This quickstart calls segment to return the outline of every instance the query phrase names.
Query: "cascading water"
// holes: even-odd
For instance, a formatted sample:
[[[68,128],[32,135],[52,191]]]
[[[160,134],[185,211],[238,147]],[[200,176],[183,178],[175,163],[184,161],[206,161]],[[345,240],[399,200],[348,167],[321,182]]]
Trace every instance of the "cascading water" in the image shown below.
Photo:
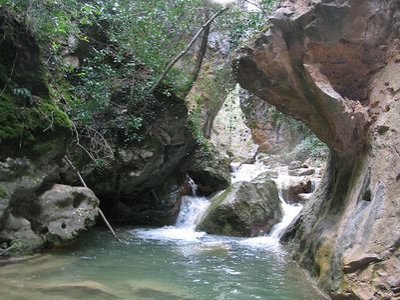
[[[166,277],[167,282],[177,283],[179,287],[187,288],[194,296],[186,299],[230,299],[234,300],[247,299],[265,299],[278,300],[291,299],[308,300],[321,299],[320,295],[315,296],[314,291],[309,288],[308,281],[304,287],[300,281],[305,277],[291,271],[290,262],[286,251],[279,243],[279,237],[290,222],[301,208],[286,204],[281,196],[284,219],[274,227],[270,235],[246,239],[234,237],[209,235],[204,232],[195,231],[196,226],[203,216],[210,203],[207,198],[195,196],[196,185],[191,181],[193,195],[182,197],[180,212],[175,226],[168,226],[157,229],[140,229],[130,230],[135,241],[142,240],[139,244],[142,250],[134,260],[141,263],[135,268],[140,268],[142,260],[147,259],[154,271],[149,273],[147,269],[139,269],[141,273],[138,281],[143,277],[150,276],[142,273],[149,274],[157,279]],[[235,181],[250,181],[262,173],[269,170],[276,174],[276,169],[269,169],[261,164],[236,166],[236,171],[233,175]],[[285,185],[289,179],[287,168],[281,168],[276,182],[279,188]],[[141,286],[141,292],[148,290],[148,286],[159,286],[158,280],[146,285],[144,290]],[[173,299],[157,292],[155,299]]]
[[[299,204],[293,205],[286,203],[282,195],[282,191],[286,184],[290,181],[290,177],[288,174],[288,166],[278,168],[278,172],[279,171],[277,179],[275,181],[278,188],[279,198],[281,202],[283,216],[281,222],[277,223],[271,230],[269,236],[273,238],[278,239],[282,236],[285,230],[300,212],[303,206]]]
[[[182,240],[193,241],[207,234],[203,232],[196,232],[195,229],[201,220],[211,202],[206,197],[200,197],[196,195],[197,187],[193,180],[189,178],[188,182],[191,188],[192,196],[186,196],[182,197],[180,211],[175,226],[166,226],[162,228],[147,230],[140,229],[134,231],[136,236],[146,239],[169,240]]]
[[[175,226],[166,226],[162,228],[148,230],[140,229],[134,231],[136,236],[146,239],[167,240],[178,240],[195,241],[207,234],[204,232],[199,232],[195,231],[196,227],[199,223],[210,205],[210,201],[204,197],[199,197],[196,195],[197,185],[189,178],[188,182],[191,188],[192,196],[186,196],[182,197],[180,211]],[[278,176],[275,180],[277,185],[282,208],[283,216],[281,222],[275,224],[268,235],[246,239],[240,243],[257,246],[274,245],[279,246],[279,239],[282,235],[287,227],[300,212],[302,208],[300,204],[293,205],[286,203],[282,196],[282,190],[289,182],[291,176],[288,175],[288,166],[283,166],[278,168]],[[245,181],[250,181],[262,173],[270,169],[261,163],[252,164],[232,165],[233,172],[232,175],[232,182]]]
[[[288,185],[291,176],[288,175],[288,166],[282,166],[278,168],[278,176],[275,180],[277,185],[279,198],[281,202],[282,212],[283,216],[281,221],[273,226],[269,234],[265,236],[256,237],[243,240],[241,243],[254,246],[279,246],[279,240],[285,230],[300,212],[303,206],[299,204],[293,205],[286,203],[282,195],[282,191],[285,186]],[[265,165],[255,163],[257,164],[244,164],[231,169],[237,172],[232,173],[232,181],[250,181],[262,173],[268,170],[268,169]]]
[[[180,212],[176,222],[175,227],[185,229],[192,230],[194,231],[208,207],[210,203],[207,198],[202,197],[190,196],[183,196],[182,201]]]
[[[238,182],[241,181],[250,181],[255,178],[262,173],[268,170],[268,168],[264,165],[261,163],[257,162],[254,164],[247,164],[233,163],[231,164],[231,168],[233,172],[231,174],[231,179],[232,183]]]

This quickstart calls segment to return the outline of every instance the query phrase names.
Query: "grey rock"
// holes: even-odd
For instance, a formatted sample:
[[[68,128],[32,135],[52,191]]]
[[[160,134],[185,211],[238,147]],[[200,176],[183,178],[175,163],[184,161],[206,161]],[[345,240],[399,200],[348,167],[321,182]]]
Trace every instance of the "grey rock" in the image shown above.
[[[314,175],[315,173],[315,169],[311,168],[300,168],[296,169],[293,169],[289,170],[288,174],[291,176],[307,176]]]
[[[50,189],[39,196],[38,201],[40,212],[37,221],[39,224],[41,232],[46,232],[44,236],[46,241],[58,246],[66,244],[70,242],[82,231],[94,225],[98,212],[99,201],[95,195],[90,189],[82,187],[73,187],[65,185],[56,184]]]
[[[237,182],[232,185],[220,195],[216,196],[211,199],[212,203],[204,219],[198,227],[198,229],[214,234],[230,235],[235,236],[256,236],[261,233],[268,233],[274,224],[278,223],[282,215],[281,207],[277,189],[275,182],[266,175],[262,174],[251,182]]]

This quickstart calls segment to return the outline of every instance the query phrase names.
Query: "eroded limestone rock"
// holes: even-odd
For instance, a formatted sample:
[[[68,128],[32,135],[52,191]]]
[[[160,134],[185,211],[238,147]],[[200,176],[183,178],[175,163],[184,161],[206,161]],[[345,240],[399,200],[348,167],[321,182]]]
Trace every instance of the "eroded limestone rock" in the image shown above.
[[[40,212],[37,219],[37,226],[40,232],[44,234],[46,241],[58,246],[68,243],[76,237],[80,231],[84,230],[94,225],[98,212],[99,201],[95,195],[90,189],[83,187],[73,187],[65,185],[55,184],[53,187],[39,196],[37,205]]]

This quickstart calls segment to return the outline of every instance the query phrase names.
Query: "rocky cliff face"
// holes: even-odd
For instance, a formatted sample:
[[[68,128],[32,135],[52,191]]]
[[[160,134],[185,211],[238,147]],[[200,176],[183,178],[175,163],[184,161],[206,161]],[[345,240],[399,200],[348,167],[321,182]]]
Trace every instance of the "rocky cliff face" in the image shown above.
[[[282,115],[270,104],[251,94],[247,91],[241,88],[240,93],[240,105],[245,117],[247,126],[251,129],[251,135],[254,142],[258,145],[257,152],[268,153],[268,154],[285,152],[286,153],[293,149],[295,145],[299,143],[303,137],[302,133],[293,129],[288,121],[287,123],[288,118],[284,119],[281,118]]]
[[[260,35],[238,53],[235,63],[237,70],[237,79],[242,86],[261,98],[274,105],[280,110],[306,123],[317,136],[329,146],[332,152],[328,169],[319,188],[284,237],[295,258],[313,274],[334,299],[397,299],[400,295],[400,217],[399,192],[400,149],[399,138],[400,88],[397,76],[400,70],[400,5],[398,1],[325,0],[301,1],[283,1],[271,18],[271,25],[268,31]]]

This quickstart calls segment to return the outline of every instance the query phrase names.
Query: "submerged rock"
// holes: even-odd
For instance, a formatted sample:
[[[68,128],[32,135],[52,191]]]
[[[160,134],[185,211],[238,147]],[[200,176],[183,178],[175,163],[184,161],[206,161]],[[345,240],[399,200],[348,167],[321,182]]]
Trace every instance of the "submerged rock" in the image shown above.
[[[107,300],[120,299],[118,296],[114,295],[108,287],[98,282],[94,281],[82,281],[84,282],[68,283],[55,283],[34,287],[36,286],[31,286],[32,290],[38,291],[46,295],[61,296],[61,295],[70,297],[73,299],[80,299],[91,298],[102,299]]]
[[[262,174],[250,182],[236,182],[221,194],[216,196],[212,199],[212,203],[205,218],[197,228],[212,234],[218,234],[236,236],[256,236],[261,233],[268,233],[274,224],[278,223],[282,216],[280,201],[278,195],[278,191],[275,182],[268,177]]]
[[[192,295],[188,294],[181,286],[177,286],[173,284],[167,284],[163,281],[159,280],[136,280],[134,281],[130,281],[127,283],[131,290],[130,294],[133,295],[139,299],[149,299],[180,300],[191,300],[195,299]]]

